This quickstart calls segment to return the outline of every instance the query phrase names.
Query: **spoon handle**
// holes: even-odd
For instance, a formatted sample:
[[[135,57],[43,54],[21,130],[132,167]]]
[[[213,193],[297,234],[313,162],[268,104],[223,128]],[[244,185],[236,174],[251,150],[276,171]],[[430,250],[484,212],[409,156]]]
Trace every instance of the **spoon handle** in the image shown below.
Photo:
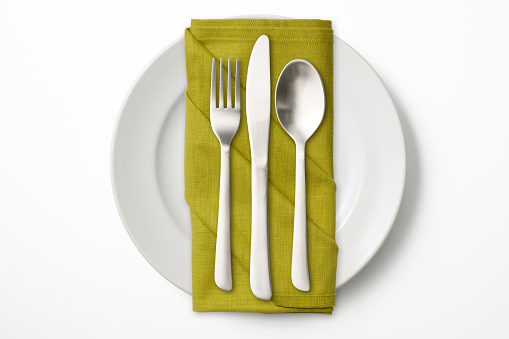
[[[293,285],[298,289],[304,291],[309,291],[310,287],[308,269],[307,246],[306,201],[305,163],[305,143],[296,143],[296,171],[295,194],[295,204],[294,225],[291,274]]]
[[[266,165],[258,165],[253,160],[252,167],[252,212],[250,266],[250,285],[253,293],[258,299],[267,300],[271,299],[272,295],[269,262],[268,237],[268,212],[267,208],[268,204],[268,170]]]
[[[217,287],[229,292],[232,288],[231,252],[230,237],[230,150],[229,145],[221,145],[221,168],[220,177],[219,200],[218,220],[216,245],[215,266],[214,276]]]

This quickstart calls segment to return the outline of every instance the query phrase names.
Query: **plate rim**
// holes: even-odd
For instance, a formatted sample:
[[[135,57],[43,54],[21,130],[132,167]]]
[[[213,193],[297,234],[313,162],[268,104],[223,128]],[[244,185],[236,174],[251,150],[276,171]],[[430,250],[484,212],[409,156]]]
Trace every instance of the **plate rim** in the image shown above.
[[[407,149],[405,135],[400,116],[400,114],[395,104],[395,102],[387,86],[381,77],[371,64],[356,50],[350,45],[340,38],[335,36],[338,39],[360,57],[376,76],[380,82],[386,94],[389,98],[394,112],[397,118],[397,128],[401,136],[403,151],[401,155],[403,164],[402,173],[402,184],[400,189],[398,192],[398,201],[391,217],[389,225],[386,230],[378,241],[373,247],[371,251],[357,266],[358,268],[354,274],[338,285],[336,286],[336,290],[348,283],[367,267],[367,266],[374,258],[387,239],[393,228],[395,222],[400,211],[407,182],[406,178],[407,176]]]

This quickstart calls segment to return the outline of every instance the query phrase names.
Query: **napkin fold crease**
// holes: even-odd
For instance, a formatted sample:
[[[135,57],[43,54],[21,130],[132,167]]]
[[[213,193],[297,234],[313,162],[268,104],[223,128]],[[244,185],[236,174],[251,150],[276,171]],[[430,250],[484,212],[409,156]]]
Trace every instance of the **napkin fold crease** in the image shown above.
[[[333,139],[333,35],[330,21],[307,20],[227,19],[223,20],[193,20],[185,33],[186,70],[187,74],[185,137],[185,195],[191,211],[192,237],[192,253],[193,311],[204,312],[316,313],[331,314],[335,301],[335,281],[338,249],[335,240],[335,185],[333,177],[332,143]],[[271,59],[271,92],[273,96],[279,74],[288,61],[298,58],[309,60],[317,69],[323,80],[326,97],[326,111],[321,125],[306,145],[306,163],[308,250],[311,289],[308,293],[297,290],[291,283],[291,252],[292,248],[295,180],[295,144],[279,123],[274,107],[271,108],[271,122],[269,142],[269,248],[273,296],[269,301],[258,300],[251,292],[249,282],[249,269],[251,218],[251,171],[249,139],[245,114],[245,85],[250,54],[256,40],[262,34],[269,36]],[[232,83],[235,75],[235,58],[239,59],[241,86],[241,120],[239,129],[231,144],[230,166],[231,184],[231,238],[233,289],[229,293],[219,289],[214,283],[214,268],[219,192],[220,160],[220,145],[211,128],[209,116],[211,58],[223,58],[223,71],[226,76],[228,58],[232,59]]]

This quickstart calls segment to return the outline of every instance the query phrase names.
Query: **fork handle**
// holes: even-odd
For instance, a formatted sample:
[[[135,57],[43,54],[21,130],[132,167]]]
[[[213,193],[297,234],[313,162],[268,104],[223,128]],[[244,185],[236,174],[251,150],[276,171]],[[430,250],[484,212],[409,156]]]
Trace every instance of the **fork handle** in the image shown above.
[[[253,294],[258,298],[264,300],[269,300],[272,296],[269,263],[268,236],[268,214],[267,210],[268,200],[268,173],[267,166],[257,164],[253,161],[252,170],[252,213],[251,246],[250,269],[250,284]]]
[[[216,285],[223,290],[231,292],[232,286],[231,256],[230,233],[230,149],[229,145],[221,145],[221,162],[220,177],[219,200],[218,220],[216,244],[215,269],[215,273],[214,274]]]

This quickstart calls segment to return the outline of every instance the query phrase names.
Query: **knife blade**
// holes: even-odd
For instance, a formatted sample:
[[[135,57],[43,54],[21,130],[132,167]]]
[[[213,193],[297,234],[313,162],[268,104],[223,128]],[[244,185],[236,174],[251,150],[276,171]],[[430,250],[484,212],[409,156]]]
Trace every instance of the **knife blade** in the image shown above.
[[[250,285],[253,293],[258,299],[269,300],[272,296],[269,261],[268,240],[268,149],[271,103],[270,70],[270,61],[269,38],[265,35],[261,35],[257,40],[254,46],[250,57],[246,81],[246,114],[251,153],[252,199],[251,249],[250,256]]]

